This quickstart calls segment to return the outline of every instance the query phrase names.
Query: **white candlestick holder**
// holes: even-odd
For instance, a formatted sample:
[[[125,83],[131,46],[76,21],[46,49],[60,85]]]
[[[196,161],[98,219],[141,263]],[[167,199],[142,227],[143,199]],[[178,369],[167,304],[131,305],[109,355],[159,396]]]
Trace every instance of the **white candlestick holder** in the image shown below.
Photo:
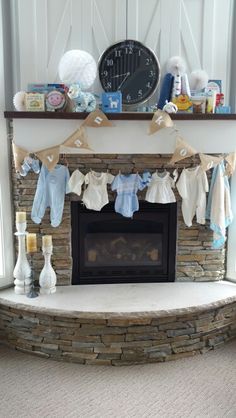
[[[29,292],[31,283],[31,269],[28,261],[26,255],[25,242],[25,238],[27,234],[26,229],[26,222],[17,222],[16,225],[17,232],[15,234],[18,239],[18,256],[16,264],[13,273],[15,289],[14,289],[16,294],[26,294]]]
[[[56,292],[56,283],[57,279],[56,274],[51,264],[52,246],[46,246],[48,247],[43,247],[43,253],[45,261],[44,266],[40,274],[39,279],[40,290],[40,294],[51,294]]]

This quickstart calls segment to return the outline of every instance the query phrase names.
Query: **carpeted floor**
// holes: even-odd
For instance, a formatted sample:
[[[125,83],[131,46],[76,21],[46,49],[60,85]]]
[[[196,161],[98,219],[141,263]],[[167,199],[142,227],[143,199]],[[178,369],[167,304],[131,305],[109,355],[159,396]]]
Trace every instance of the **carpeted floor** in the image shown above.
[[[123,367],[87,366],[57,362],[35,357],[0,346],[0,418],[132,418],[236,418],[236,339],[218,349],[204,355],[180,360],[173,362]]]

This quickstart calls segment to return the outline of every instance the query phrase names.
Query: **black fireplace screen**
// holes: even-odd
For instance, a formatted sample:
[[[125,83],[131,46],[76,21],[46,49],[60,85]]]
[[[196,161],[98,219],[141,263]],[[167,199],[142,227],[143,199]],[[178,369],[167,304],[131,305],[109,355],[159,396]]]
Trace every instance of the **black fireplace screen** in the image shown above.
[[[72,254],[73,260],[72,283],[77,284],[149,282],[174,281],[175,277],[176,233],[176,203],[162,205],[140,202],[140,210],[134,214],[133,219],[125,218],[114,212],[113,204],[106,205],[100,213],[88,210],[78,202],[71,202],[72,226]]]

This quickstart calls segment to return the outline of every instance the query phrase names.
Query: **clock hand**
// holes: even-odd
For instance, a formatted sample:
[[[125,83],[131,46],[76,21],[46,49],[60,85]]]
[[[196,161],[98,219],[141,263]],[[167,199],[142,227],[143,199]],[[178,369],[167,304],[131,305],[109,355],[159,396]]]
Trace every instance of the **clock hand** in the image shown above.
[[[120,84],[117,89],[117,90],[121,90],[120,89],[123,84],[127,79],[130,75],[130,72],[127,72],[125,77]]]
[[[113,78],[117,78],[123,76],[125,76],[129,73],[124,73],[122,74],[118,74],[114,76],[110,77]]]

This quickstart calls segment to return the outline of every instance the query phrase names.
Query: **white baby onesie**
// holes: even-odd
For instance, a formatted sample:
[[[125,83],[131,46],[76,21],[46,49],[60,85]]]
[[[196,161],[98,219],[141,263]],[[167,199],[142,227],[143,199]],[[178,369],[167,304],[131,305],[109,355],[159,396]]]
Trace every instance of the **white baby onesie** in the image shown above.
[[[72,192],[78,195],[82,194],[81,193],[81,187],[84,181],[85,176],[77,169],[72,173],[72,174],[69,180],[68,185],[68,192],[70,193]]]
[[[197,223],[201,224],[205,224],[206,200],[206,193],[209,189],[207,176],[200,166],[197,166],[193,168],[183,169],[179,179],[176,185],[179,193],[182,198],[182,210],[184,221],[187,226],[192,226],[192,220],[195,214]]]
[[[114,176],[109,173],[104,172],[100,173],[93,171],[91,171],[85,175],[85,184],[88,185],[84,192],[82,200],[88,210],[89,209],[99,211],[109,202],[107,190],[107,184],[111,184],[114,178]]]
[[[175,187],[175,182],[173,178],[171,177],[169,172],[165,172],[161,173],[156,172],[152,174],[152,175],[150,183],[148,184],[148,188],[146,194],[145,200],[152,203],[163,203],[161,204],[176,202],[176,199],[172,189],[173,188]]]

